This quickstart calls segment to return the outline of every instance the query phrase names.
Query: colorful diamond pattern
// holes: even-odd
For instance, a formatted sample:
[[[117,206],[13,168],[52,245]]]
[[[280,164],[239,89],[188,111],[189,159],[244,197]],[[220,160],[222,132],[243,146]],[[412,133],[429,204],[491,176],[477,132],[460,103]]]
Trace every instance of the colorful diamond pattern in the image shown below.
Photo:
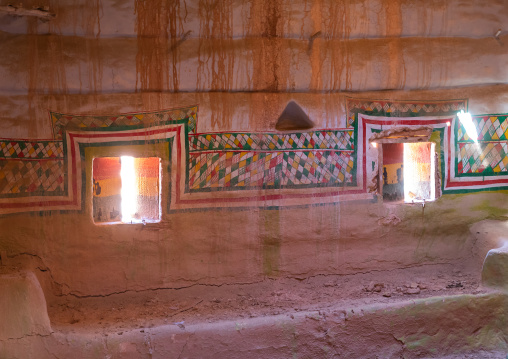
[[[458,173],[462,174],[481,173],[487,175],[494,175],[497,173],[508,172],[507,168],[508,164],[508,143],[504,142],[491,142],[478,144],[472,143],[459,143],[458,164]]]
[[[269,187],[348,183],[352,182],[353,157],[352,153],[335,151],[285,151],[263,152],[242,151],[238,152],[191,153],[189,159],[189,188],[193,190],[209,188],[223,188],[234,187],[238,188],[257,187]]]
[[[504,141],[508,140],[508,123],[507,116],[493,115],[495,116],[476,116],[472,118],[473,122],[475,125],[478,135],[478,141]],[[457,141],[474,141],[469,138],[463,125],[459,120],[459,125],[457,135]]]
[[[31,141],[9,140],[0,140],[0,158],[11,159],[32,159],[55,158],[63,158],[63,143],[60,141]]]
[[[197,106],[192,107],[155,112],[131,114],[127,114],[115,116],[101,116],[71,115],[56,113],[51,113],[51,117],[53,125],[53,134],[55,139],[62,139],[63,130],[86,130],[106,128],[115,128],[139,126],[143,126],[147,127],[161,124],[165,124],[172,121],[176,121],[188,119],[189,133],[195,132],[197,124]]]
[[[35,160],[29,161],[8,159],[10,160],[0,160],[0,197],[7,197],[12,194],[19,195],[52,195],[64,193],[64,174],[63,170],[64,164],[64,159],[46,160]]]
[[[353,130],[340,131],[334,130],[326,130],[307,133],[273,134],[265,133],[218,133],[202,134],[194,136],[189,136],[190,151],[226,150],[249,150],[272,151],[283,150],[312,149],[317,150],[322,149],[345,150],[351,150],[354,148],[353,141]]]

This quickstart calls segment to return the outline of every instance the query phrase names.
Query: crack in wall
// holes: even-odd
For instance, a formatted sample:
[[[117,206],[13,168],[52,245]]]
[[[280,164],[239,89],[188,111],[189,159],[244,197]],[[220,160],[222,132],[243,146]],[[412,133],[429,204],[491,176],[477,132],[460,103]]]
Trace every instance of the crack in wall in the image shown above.
[[[275,281],[285,279],[294,279],[300,281],[305,280],[307,281],[313,278],[320,277],[343,277],[356,275],[396,271],[401,269],[420,268],[430,266],[454,266],[454,263],[444,262],[436,262],[434,263],[429,263],[409,265],[390,269],[376,269],[364,271],[355,270],[355,272],[350,274],[321,273],[309,275],[301,276],[297,274],[291,275],[272,277],[265,277],[262,279],[254,281],[223,283],[196,283],[188,285],[176,286],[164,286],[152,288],[133,289],[129,289],[101,294],[83,294],[78,292],[68,291],[68,293],[51,293],[57,297],[62,297],[71,296],[79,299],[92,298],[104,298],[120,294],[133,293],[154,292],[164,290],[182,290],[197,287],[213,287],[220,288],[226,286],[238,286],[258,284],[267,281]],[[24,252],[9,256],[9,258],[26,255],[37,258],[41,261],[43,268],[37,265],[36,269],[42,272],[48,272],[52,282],[57,285],[59,289],[64,288],[71,289],[68,284],[57,282],[54,278],[49,267],[46,266],[40,255]]]
[[[0,339],[0,343],[1,342],[12,340],[21,340],[26,338],[35,337],[39,337],[46,338],[51,336],[56,332],[52,331],[51,330],[50,334],[41,334],[37,333],[27,334],[20,337],[19,337]]]

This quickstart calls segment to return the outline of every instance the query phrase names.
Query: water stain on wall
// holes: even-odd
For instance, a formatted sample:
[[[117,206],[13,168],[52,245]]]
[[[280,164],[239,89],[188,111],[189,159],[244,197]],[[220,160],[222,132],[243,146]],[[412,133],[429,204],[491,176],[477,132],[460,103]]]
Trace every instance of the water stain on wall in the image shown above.
[[[337,41],[325,41],[323,51],[323,58],[329,59],[329,71],[324,71],[327,78],[323,79],[324,87],[328,90],[347,90],[352,88],[352,78],[351,73],[353,60],[352,55],[350,37],[352,27],[350,22],[353,21],[350,12],[350,1],[334,2],[328,3],[326,7],[322,7],[323,27],[323,37],[328,40],[333,39]]]
[[[248,23],[246,27],[244,36],[249,37],[252,33],[255,36],[261,36],[262,42],[260,47],[252,53],[252,65],[253,73],[251,89],[270,92],[276,92],[288,88],[290,72],[290,61],[291,49],[286,46],[282,46],[284,29],[288,27],[289,17],[284,14],[283,9],[287,8],[285,2],[261,2],[251,1],[249,11]]]
[[[102,14],[102,6],[100,0],[95,0],[87,3],[79,13],[68,13],[65,18],[45,23],[36,18],[26,17],[27,29],[27,71],[28,75],[27,84],[28,118],[36,119],[38,113],[45,113],[45,104],[38,100],[39,95],[48,94],[52,97],[69,94],[69,85],[74,79],[71,74],[76,70],[79,83],[79,93],[91,93],[98,96],[102,91],[102,79],[103,75],[102,64],[103,53],[99,43],[100,31],[100,21]],[[73,22],[75,35],[84,35],[84,39],[78,42],[68,36],[63,35],[62,26],[66,26],[64,21]],[[25,7],[40,6],[47,6],[57,14],[61,12],[60,4],[47,1],[43,3],[32,1],[24,4]],[[36,133],[45,132],[37,126],[47,126],[47,122],[35,121],[36,126],[30,126],[29,135],[36,137]],[[72,57],[71,53],[84,53],[80,59]]]
[[[231,91],[234,87],[234,81],[235,59],[233,48],[233,10],[232,1],[221,1],[201,0],[199,3],[199,35],[198,64],[196,82],[196,88],[199,89],[215,91]],[[233,105],[221,95],[219,101],[211,101],[211,127],[215,129],[222,128],[230,128],[232,124]]]
[[[93,99],[96,105],[98,102],[97,97],[102,91],[103,68],[102,59],[104,56],[100,43],[102,7],[101,0],[94,0],[87,3],[86,9],[83,14],[81,20],[81,28],[85,35],[85,47],[86,59],[88,60],[87,67],[87,85],[83,89],[81,65],[79,68],[80,86],[80,92],[89,92],[93,94]]]
[[[182,9],[181,1],[172,1],[156,0],[148,2],[141,0],[136,0],[135,5],[137,40],[136,69],[136,90],[141,92],[148,91],[179,91],[179,58],[177,49],[181,44],[184,37],[182,12],[185,13],[185,1]]]
[[[262,251],[262,262],[263,274],[270,276],[273,275],[277,275],[280,269],[281,240],[280,225],[280,211],[265,210],[260,212],[259,222],[260,228],[259,232],[260,236]]]

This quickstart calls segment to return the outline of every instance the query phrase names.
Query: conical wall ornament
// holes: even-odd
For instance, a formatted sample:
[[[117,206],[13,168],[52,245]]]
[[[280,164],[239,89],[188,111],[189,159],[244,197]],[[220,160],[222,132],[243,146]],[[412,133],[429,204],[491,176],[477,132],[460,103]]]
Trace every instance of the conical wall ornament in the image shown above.
[[[314,123],[298,104],[294,101],[290,101],[278,119],[275,128],[280,131],[295,131],[306,130],[310,129],[314,127]]]

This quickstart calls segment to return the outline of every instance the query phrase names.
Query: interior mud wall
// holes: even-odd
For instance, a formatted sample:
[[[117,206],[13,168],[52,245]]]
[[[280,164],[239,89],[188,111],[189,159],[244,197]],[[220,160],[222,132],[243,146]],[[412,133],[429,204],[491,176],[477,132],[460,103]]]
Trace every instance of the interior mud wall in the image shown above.
[[[506,31],[496,35],[505,22],[508,5],[503,1],[489,0],[488,5],[449,1],[420,4],[410,1],[352,1],[340,4],[332,1],[268,2],[175,2],[170,6],[160,0],[147,7],[143,1],[48,3],[58,17],[43,24],[40,20],[1,14],[0,103],[0,139],[14,140],[69,141],[55,137],[55,124],[49,112],[70,115],[114,116],[197,106],[195,133],[275,133],[275,123],[289,100],[295,100],[316,124],[315,130],[345,129],[358,134],[349,104],[350,99],[430,106],[440,101],[461,101],[473,115],[508,113]],[[255,200],[229,206],[227,191],[211,192],[210,198],[220,198],[213,206],[190,208],[165,207],[160,224],[94,225],[89,209],[90,203],[85,175],[84,192],[77,209],[37,206],[25,212],[0,214],[0,247],[3,264],[36,270],[47,294],[102,295],[134,290],[183,287],[191,285],[257,282],[268,277],[290,276],[299,278],[328,273],[353,273],[448,262],[467,263],[480,266],[485,254],[484,244],[478,249],[479,234],[469,228],[484,219],[505,220],[508,211],[506,185],[444,194],[438,201],[424,205],[385,204],[366,192],[345,195],[339,193],[325,200],[318,194],[334,186],[319,186],[301,190],[306,202],[294,202],[295,189],[275,188],[250,188]],[[453,106],[438,113],[423,113],[423,121],[455,113]],[[501,245],[496,236],[480,238],[491,248]],[[3,205],[18,199],[15,192],[2,193]],[[86,174],[85,160],[76,169]],[[278,195],[277,203],[261,197]],[[391,113],[385,109],[377,111],[386,117]],[[351,168],[348,175],[361,173]],[[400,117],[410,116],[407,108]],[[4,155],[3,163],[13,160]],[[376,109],[364,110],[368,116]]]

